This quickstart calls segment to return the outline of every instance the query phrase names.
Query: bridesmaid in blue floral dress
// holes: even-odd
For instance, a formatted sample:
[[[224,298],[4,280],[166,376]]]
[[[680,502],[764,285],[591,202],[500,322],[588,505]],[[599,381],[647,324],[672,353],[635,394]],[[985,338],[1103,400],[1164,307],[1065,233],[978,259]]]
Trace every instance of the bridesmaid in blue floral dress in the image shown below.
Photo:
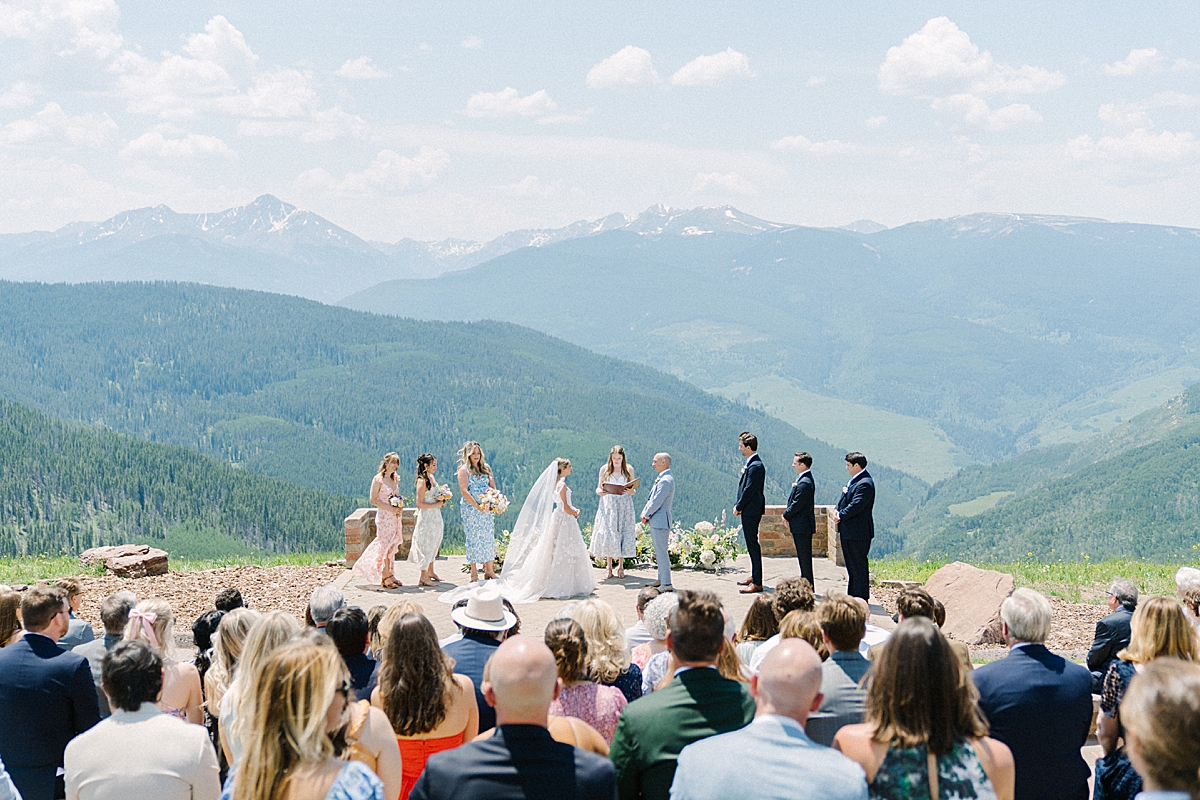
[[[600,498],[588,552],[595,558],[607,559],[606,578],[613,578],[613,559],[618,561],[618,578],[624,578],[624,559],[636,557],[636,528],[637,518],[634,511],[632,496],[636,490],[628,487],[616,495],[605,491],[604,484],[628,485],[635,477],[633,468],[626,462],[625,452],[621,444],[611,447],[610,455],[604,467],[600,470],[597,491]]]
[[[496,579],[494,566],[495,552],[495,529],[494,514],[483,510],[479,505],[479,501],[490,488],[496,488],[491,469],[484,457],[480,443],[473,441],[467,441],[460,452],[460,465],[456,473],[463,502],[460,509],[466,544],[466,559],[470,567],[470,582],[478,581],[477,564],[484,564],[484,579]]]

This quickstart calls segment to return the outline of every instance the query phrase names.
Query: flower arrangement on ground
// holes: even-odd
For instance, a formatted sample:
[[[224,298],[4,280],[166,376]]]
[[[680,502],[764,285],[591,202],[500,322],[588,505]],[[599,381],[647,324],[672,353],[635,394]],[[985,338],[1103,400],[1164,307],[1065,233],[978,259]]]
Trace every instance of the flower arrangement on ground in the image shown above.
[[[735,559],[739,551],[737,527],[728,527],[722,519],[711,521],[700,521],[690,528],[684,528],[677,523],[669,533],[668,544],[668,553],[672,569],[696,569],[716,571]],[[648,527],[640,524],[637,542],[637,563],[654,563],[653,546]]]
[[[495,570],[498,574],[501,572],[509,545],[511,535],[509,530],[504,530],[496,536],[495,554],[494,559]],[[461,568],[461,572],[468,573],[470,565],[465,563]]]

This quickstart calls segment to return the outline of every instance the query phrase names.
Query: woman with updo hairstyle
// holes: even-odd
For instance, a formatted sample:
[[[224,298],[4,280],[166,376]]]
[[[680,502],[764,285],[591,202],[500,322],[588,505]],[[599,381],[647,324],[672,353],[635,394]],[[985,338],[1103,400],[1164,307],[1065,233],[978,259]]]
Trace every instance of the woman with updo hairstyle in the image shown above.
[[[574,619],[557,619],[547,626],[544,636],[545,643],[554,654],[559,675],[564,687],[558,698],[551,703],[549,714],[557,716],[576,717],[589,724],[599,732],[607,744],[611,744],[621,712],[628,702],[621,690],[613,686],[601,685],[588,678],[589,661],[588,642],[583,629]]]
[[[909,800],[913,798],[974,797],[1013,800],[1016,771],[1009,747],[987,736],[988,724],[978,706],[978,693],[952,648],[931,619],[918,617],[904,620],[893,633],[867,676],[864,722],[843,727],[835,734],[833,746],[863,767],[871,800]]]
[[[471,583],[478,581],[477,564],[484,564],[484,580],[496,578],[495,567],[495,515],[480,506],[479,501],[489,489],[496,488],[491,468],[485,459],[481,445],[475,441],[468,441],[461,448],[456,475],[462,501],[460,508],[466,547],[466,560],[469,566]]]
[[[1167,657],[1146,665],[1132,681],[1121,707],[1129,758],[1144,782],[1140,800],[1169,800],[1178,797],[1200,800],[1200,667],[1195,663]]]
[[[415,484],[415,502],[417,510],[417,518],[407,560],[416,564],[420,570],[419,585],[433,587],[441,580],[434,571],[434,561],[442,543],[444,526],[441,510],[446,501],[439,496],[443,488],[434,478],[438,463],[436,457],[429,453],[424,453],[417,458],[417,474]]]
[[[371,696],[371,704],[384,711],[396,735],[402,759],[402,782],[398,800],[406,800],[424,769],[427,759],[434,753],[455,748],[476,737],[479,721],[473,682],[468,676],[453,673],[453,662],[439,647],[436,632],[427,618],[418,613],[407,613],[398,619],[387,638],[378,684]]]
[[[331,735],[344,725],[352,686],[346,666],[331,639],[315,631],[301,634],[275,650],[266,661],[254,689],[253,711],[245,730],[245,753],[226,783],[220,800],[385,800],[384,784],[370,769],[359,761],[342,761],[335,756]]]
[[[395,553],[403,541],[402,528],[402,511],[405,498],[400,494],[397,472],[400,463],[398,453],[390,452],[384,456],[377,473],[373,478],[369,491],[369,502],[376,510],[376,537],[364,550],[355,563],[352,571],[354,576],[366,579],[384,589],[394,589],[403,585],[394,576]]]
[[[174,619],[169,602],[161,598],[149,598],[138,603],[130,613],[123,636],[124,640],[145,641],[162,657],[164,676],[162,693],[158,705],[162,711],[185,721],[199,725],[204,723],[203,705],[204,699],[199,674],[194,664],[174,660],[170,655],[174,644]]]

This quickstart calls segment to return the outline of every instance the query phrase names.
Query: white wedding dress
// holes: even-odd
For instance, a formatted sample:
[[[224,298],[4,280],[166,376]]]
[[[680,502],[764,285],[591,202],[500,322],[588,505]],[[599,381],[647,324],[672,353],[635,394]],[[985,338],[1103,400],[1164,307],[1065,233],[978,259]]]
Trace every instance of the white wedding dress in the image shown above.
[[[534,484],[521,510],[511,535],[500,578],[490,582],[512,603],[530,603],[542,598],[563,599],[585,596],[593,592],[595,584],[592,562],[576,518],[566,513],[558,501],[559,492],[564,489],[569,503],[571,491],[557,475],[557,462],[552,462]],[[441,602],[453,603],[465,596],[478,584],[471,584],[438,596]]]

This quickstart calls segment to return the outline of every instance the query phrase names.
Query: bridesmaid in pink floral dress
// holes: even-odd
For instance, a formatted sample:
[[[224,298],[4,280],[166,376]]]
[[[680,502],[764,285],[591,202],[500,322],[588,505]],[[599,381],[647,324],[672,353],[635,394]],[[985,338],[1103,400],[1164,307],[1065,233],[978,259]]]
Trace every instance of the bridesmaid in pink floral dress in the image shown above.
[[[402,584],[394,577],[394,564],[395,554],[402,541],[401,511],[405,500],[400,494],[396,472],[399,465],[398,453],[391,452],[386,454],[371,485],[369,501],[377,509],[376,520],[376,536],[356,562],[352,572],[354,576],[368,579],[386,589],[399,588]]]

